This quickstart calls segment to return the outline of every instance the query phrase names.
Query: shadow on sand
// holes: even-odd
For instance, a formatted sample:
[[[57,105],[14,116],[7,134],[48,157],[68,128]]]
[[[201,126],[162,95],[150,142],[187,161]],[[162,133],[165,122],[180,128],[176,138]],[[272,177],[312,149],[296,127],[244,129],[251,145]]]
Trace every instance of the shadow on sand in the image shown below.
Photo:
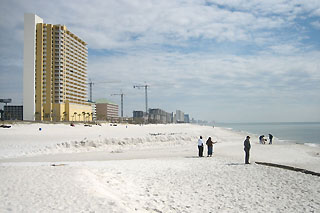
[[[206,157],[192,156],[185,156],[185,158],[206,158]]]
[[[229,163],[225,165],[229,166],[232,166],[245,165],[244,163]]]
[[[263,162],[255,162],[256,164],[268,166],[275,167],[279,168],[293,171],[300,172],[307,174],[309,174],[320,177],[320,173],[315,172],[308,170],[295,167],[289,166],[278,164]]]

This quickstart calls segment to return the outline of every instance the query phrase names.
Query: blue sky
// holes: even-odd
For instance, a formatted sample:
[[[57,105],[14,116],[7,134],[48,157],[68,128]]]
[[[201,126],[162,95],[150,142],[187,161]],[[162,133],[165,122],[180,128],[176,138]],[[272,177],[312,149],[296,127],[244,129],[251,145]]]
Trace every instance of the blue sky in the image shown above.
[[[13,104],[22,104],[23,42],[23,13],[34,13],[43,18],[45,23],[64,24],[71,31],[88,43],[89,52],[88,67],[88,76],[94,82],[93,99],[106,98],[120,105],[120,96],[109,96],[122,90],[125,94],[124,105],[124,115],[132,116],[132,110],[145,110],[144,90],[133,89],[133,85],[148,83],[149,108],[161,108],[169,112],[179,109],[196,119],[220,122],[262,122],[285,121],[320,121],[320,0],[298,1],[277,0],[260,1],[228,0],[224,1],[210,0],[140,0],[46,1],[2,0],[0,11],[0,88],[1,98],[13,98]],[[118,83],[102,83],[111,81],[122,81]]]

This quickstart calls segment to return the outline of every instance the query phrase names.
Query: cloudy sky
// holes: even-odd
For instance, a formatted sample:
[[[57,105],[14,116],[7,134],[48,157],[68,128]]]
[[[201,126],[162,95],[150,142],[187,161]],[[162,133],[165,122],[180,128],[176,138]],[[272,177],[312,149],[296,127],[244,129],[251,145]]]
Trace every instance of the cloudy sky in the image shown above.
[[[191,118],[220,122],[320,121],[320,0],[297,1],[293,0],[254,0],[250,1],[238,0],[95,0],[88,1],[82,0],[1,0],[0,15],[0,98],[12,98],[14,104],[22,104],[23,46],[23,35],[24,13],[34,13],[43,18],[45,23],[64,24],[72,32],[88,43],[89,54],[88,61],[88,76],[95,84],[93,88],[93,99],[106,98],[120,105],[120,96],[110,96],[121,91],[125,94],[124,105],[124,115],[132,116],[132,110],[145,110],[144,89],[134,89],[133,85],[148,85],[148,104],[150,108],[160,108],[168,112],[174,112],[179,109],[189,114]]]

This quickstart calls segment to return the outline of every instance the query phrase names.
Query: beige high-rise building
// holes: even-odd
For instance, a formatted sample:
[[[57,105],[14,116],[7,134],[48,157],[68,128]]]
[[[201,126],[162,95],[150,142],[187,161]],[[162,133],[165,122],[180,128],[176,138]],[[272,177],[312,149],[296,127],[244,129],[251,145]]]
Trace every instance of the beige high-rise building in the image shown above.
[[[68,30],[66,26],[62,25],[44,24],[42,19],[33,14],[25,14],[25,25],[24,74],[24,116],[24,120],[69,121],[88,121],[92,120],[92,109],[87,97],[87,61],[88,55],[87,44],[77,36]],[[30,64],[34,64],[33,68]],[[33,42],[33,45],[29,44]]]

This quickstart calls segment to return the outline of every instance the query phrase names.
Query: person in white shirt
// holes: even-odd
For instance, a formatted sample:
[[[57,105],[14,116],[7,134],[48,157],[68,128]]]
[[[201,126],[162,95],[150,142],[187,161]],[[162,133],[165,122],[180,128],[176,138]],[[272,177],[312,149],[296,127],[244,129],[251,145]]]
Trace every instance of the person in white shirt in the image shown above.
[[[198,143],[199,157],[203,157],[203,143],[202,136],[200,136],[199,140],[198,138]]]

